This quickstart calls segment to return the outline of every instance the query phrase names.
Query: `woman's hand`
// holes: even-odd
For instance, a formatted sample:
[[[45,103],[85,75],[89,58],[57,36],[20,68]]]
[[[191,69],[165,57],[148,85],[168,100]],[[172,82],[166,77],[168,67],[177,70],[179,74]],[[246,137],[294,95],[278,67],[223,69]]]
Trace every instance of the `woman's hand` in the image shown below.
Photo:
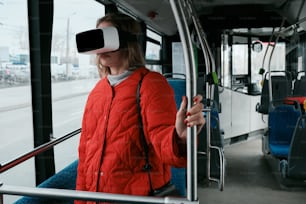
[[[190,110],[187,110],[187,99],[185,95],[184,97],[183,95],[181,104],[176,116],[176,123],[175,125],[178,136],[181,140],[186,141],[187,135],[187,127],[190,127],[197,126],[197,133],[199,133],[204,125],[205,124],[205,120],[202,111],[204,106],[201,101],[202,101],[202,96],[198,95],[193,98],[193,105]]]

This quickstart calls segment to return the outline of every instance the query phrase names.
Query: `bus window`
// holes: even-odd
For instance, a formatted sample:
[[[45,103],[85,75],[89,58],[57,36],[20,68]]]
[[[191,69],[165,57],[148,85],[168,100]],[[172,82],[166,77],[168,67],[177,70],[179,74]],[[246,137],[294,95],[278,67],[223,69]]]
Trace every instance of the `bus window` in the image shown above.
[[[152,70],[152,71],[156,71],[162,73],[162,68],[160,64],[161,57],[160,56],[161,49],[162,37],[158,34],[148,29],[147,29],[146,33],[147,37],[146,48],[145,58],[147,63],[146,67]]]
[[[229,45],[229,36],[226,34],[222,34],[221,37],[222,40],[221,45],[221,51],[222,49],[221,56],[221,85],[224,87],[230,88],[231,84],[230,69],[230,51],[231,49]]]
[[[146,55],[146,59],[151,60],[160,60],[160,45],[155,44],[150,42],[147,42],[147,48]]]
[[[1,136],[0,161],[6,161],[15,157],[23,153],[24,149],[20,150],[17,146],[22,146],[28,150],[32,149],[33,146],[31,138],[32,134],[31,100],[30,77],[29,52],[28,32],[27,9],[26,1],[21,0],[17,0],[13,1],[7,1],[0,5],[0,81],[1,101],[1,123],[2,130]],[[19,129],[12,127],[12,124],[17,124]],[[14,135],[14,141],[7,139],[13,136]],[[13,148],[15,151],[5,151]],[[15,12],[14,16],[10,15]]]
[[[76,47],[75,38],[76,33],[95,28],[97,19],[104,16],[104,6],[96,1],[86,0],[81,2],[78,0],[54,0],[54,14],[53,33],[51,57],[52,92],[53,132],[53,137],[57,138],[73,131],[81,127],[81,123],[83,110],[88,93],[99,79],[98,72],[95,62],[95,55],[86,55],[78,54]],[[69,142],[69,149],[64,143],[55,147],[55,161],[57,171],[61,169],[70,162],[77,158],[77,148],[79,140],[78,136],[72,138]]]
[[[233,75],[247,75],[248,73],[248,45],[246,44],[234,44],[232,47],[232,53],[233,71]]]
[[[221,84],[225,87],[236,89],[238,87],[242,87],[246,88],[249,83],[256,85],[256,87],[260,87],[260,82],[262,79],[262,75],[259,74],[259,69],[264,68],[267,72],[269,68],[270,55],[271,56],[270,71],[285,71],[286,50],[286,46],[284,42],[280,42],[276,43],[275,48],[272,55],[272,46],[274,46],[274,42],[270,43],[270,46],[268,46],[269,42],[262,42],[255,38],[251,38],[251,45],[247,37],[235,36],[224,34],[222,37],[222,45],[221,62],[222,66],[221,73]],[[255,42],[260,42],[261,49],[249,49]],[[266,57],[264,57],[266,52]],[[264,58],[265,60],[263,64]]]
[[[259,52],[252,50],[251,53],[251,82],[258,85],[259,86],[262,79],[262,75],[259,74],[259,71],[263,64],[265,70],[268,71],[269,61],[269,57],[271,56],[272,48],[271,46],[268,47],[269,42],[262,42],[263,47],[261,51]],[[285,51],[286,47],[285,43],[281,42],[277,43],[275,48],[271,59],[270,70],[273,71],[285,71],[285,58],[286,53]],[[268,48],[265,60],[264,64],[263,62],[264,58],[264,54]]]
[[[0,93],[1,98],[0,105],[0,119],[1,135],[0,160],[1,164],[9,161],[19,156],[24,153],[33,149],[33,131],[32,108],[30,80],[29,48],[28,33],[28,16],[27,1],[21,0],[13,0],[11,1],[0,1]],[[13,168],[9,171],[1,174],[0,177],[1,182],[26,186],[35,185],[35,179],[34,160],[30,159],[22,164]],[[6,202],[10,203],[14,198],[14,196],[7,196]],[[24,172],[27,176],[17,173]]]

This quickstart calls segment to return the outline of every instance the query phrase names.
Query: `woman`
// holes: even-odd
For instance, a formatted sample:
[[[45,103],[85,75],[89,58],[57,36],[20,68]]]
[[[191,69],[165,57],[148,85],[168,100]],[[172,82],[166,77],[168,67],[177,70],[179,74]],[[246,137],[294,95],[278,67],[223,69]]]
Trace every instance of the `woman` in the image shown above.
[[[141,99],[141,112],[144,132],[149,148],[150,163],[152,167],[151,172],[152,187],[158,189],[170,181],[170,166],[181,167],[186,167],[186,127],[197,126],[199,132],[205,122],[202,112],[203,105],[201,96],[194,97],[194,106],[186,112],[187,101],[184,96],[178,112],[176,108],[173,91],[163,76],[156,72],[152,72],[144,67],[145,63],[138,42],[128,42],[127,47],[112,52],[97,54],[98,66],[102,77],[90,94],[85,108],[82,125],[82,130],[79,147],[79,163],[76,189],[80,190],[135,195],[148,195],[150,191],[150,186],[147,172],[143,168],[145,161],[144,152],[139,131],[138,115],[136,99],[136,91],[139,82],[142,78],[140,93]],[[132,34],[139,34],[140,28],[137,22],[129,16],[122,14],[109,14],[97,21],[97,28],[113,26]],[[83,201],[76,201],[77,204]]]

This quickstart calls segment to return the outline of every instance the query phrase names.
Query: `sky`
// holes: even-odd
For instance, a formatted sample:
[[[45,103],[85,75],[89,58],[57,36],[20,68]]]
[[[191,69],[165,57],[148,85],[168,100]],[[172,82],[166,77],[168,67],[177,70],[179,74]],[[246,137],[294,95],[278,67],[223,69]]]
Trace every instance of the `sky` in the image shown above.
[[[66,36],[67,30],[67,24],[68,18],[70,23],[69,25],[70,35],[74,35],[78,32],[94,28],[97,19],[104,15],[104,10],[102,6],[94,0],[54,0],[54,34]],[[17,49],[17,47],[20,47],[20,41],[27,39],[27,32],[28,28],[27,17],[27,0],[0,0],[0,47],[4,47],[8,46],[12,49]]]

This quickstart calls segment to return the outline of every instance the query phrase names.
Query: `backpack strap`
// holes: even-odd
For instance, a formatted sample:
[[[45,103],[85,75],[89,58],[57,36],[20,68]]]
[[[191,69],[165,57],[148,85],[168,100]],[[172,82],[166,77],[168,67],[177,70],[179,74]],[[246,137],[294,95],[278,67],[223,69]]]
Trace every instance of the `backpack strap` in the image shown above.
[[[140,90],[142,81],[144,76],[140,79],[140,80],[137,87],[137,92],[136,98],[138,113],[138,118],[140,135],[143,148],[145,155],[145,160],[146,162],[143,168],[144,170],[148,172],[148,175],[150,187],[150,194],[148,195],[152,195],[154,191],[152,184],[151,176],[150,171],[151,173],[152,166],[150,165],[149,158],[148,144],[147,144],[143,128],[143,125],[141,113],[140,96]]]

